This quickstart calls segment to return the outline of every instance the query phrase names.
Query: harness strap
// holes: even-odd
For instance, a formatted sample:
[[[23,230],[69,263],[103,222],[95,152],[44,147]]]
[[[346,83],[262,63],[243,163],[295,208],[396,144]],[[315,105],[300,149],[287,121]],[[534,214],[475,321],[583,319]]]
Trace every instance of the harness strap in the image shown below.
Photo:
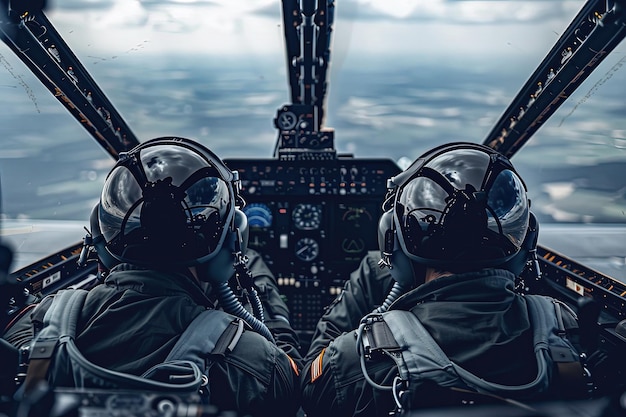
[[[75,344],[76,329],[80,313],[88,292],[80,289],[60,290],[54,297],[43,319],[43,328],[33,341],[28,369],[23,388],[24,393],[29,392],[39,381],[46,380],[53,360],[60,355],[69,362],[74,381],[79,387],[93,384],[103,387],[123,387],[133,389],[150,389],[160,391],[192,392],[197,390],[206,379],[203,374],[210,364],[205,362],[206,354],[215,351],[222,355],[235,347],[243,330],[243,322],[229,314],[216,310],[205,310],[190,323],[168,355],[164,362],[153,367],[140,376],[114,371],[98,366],[85,358]]]
[[[556,372],[552,376],[551,387],[559,397],[566,399],[569,398],[581,398],[587,394],[589,389],[586,378],[586,372],[578,356],[569,344],[565,342],[566,333],[565,319],[562,308],[569,309],[562,302],[537,295],[526,294],[525,299],[530,302],[527,302],[531,318],[534,322],[535,327],[539,322],[546,323],[542,318],[547,317],[550,312],[554,310],[556,322],[552,329],[552,333],[547,335],[562,342],[562,345],[548,344],[548,349],[553,363],[556,367]]]
[[[395,337],[401,350],[401,365],[399,369],[399,375],[403,380],[414,382],[429,380],[433,380],[442,386],[447,387],[455,386],[477,388],[465,383],[458,374],[455,365],[441,349],[415,315],[409,312],[398,310],[390,310],[385,313],[384,318],[386,323]]]
[[[45,347],[40,344],[36,349],[37,350],[30,353],[30,358],[26,376],[23,385],[23,389],[25,393],[29,393],[37,384],[40,381],[45,380],[51,361],[52,352],[56,346],[56,343],[52,343],[50,347]]]
[[[587,388],[584,378],[584,370],[574,349],[564,338],[565,334],[560,307],[548,297],[526,295],[530,319],[533,325],[533,337],[534,349],[537,366],[537,375],[531,382],[520,385],[504,385],[484,380],[449,359],[415,315],[409,312],[400,310],[390,310],[382,314],[370,314],[365,320],[369,320],[365,335],[362,339],[364,352],[367,356],[379,351],[386,354],[397,364],[399,376],[405,382],[417,383],[432,381],[443,387],[455,387],[493,395],[521,397],[533,396],[553,388],[568,396],[573,396],[584,393]],[[558,375],[554,375],[553,363],[556,365]]]
[[[35,310],[33,314],[35,318],[43,323],[43,328],[50,326],[45,332],[34,339],[30,352],[29,363],[23,387],[25,393],[30,392],[40,381],[45,380],[54,354],[62,337],[75,337],[76,325],[63,327],[72,321],[77,319],[77,313],[81,310],[88,291],[76,289],[59,291],[51,302],[45,299],[44,308]]]
[[[381,315],[375,314],[371,314],[368,318],[363,319],[368,323],[364,327],[363,344],[365,357],[369,358],[377,352],[381,352],[390,358],[394,361],[399,371],[399,376],[402,381],[408,381],[408,376],[407,371],[405,366],[400,347],[387,323],[383,320]]]
[[[555,376],[553,385],[558,393],[563,398],[580,398],[588,393],[589,389],[586,377],[587,373],[580,360],[576,357],[570,349],[559,348],[555,346],[550,346],[551,357],[557,368],[557,372]],[[567,333],[562,308],[569,309],[568,306],[557,300],[553,300],[554,307],[557,314],[558,330],[558,334],[564,337]]]
[[[240,320],[235,318],[231,315],[220,310],[208,309],[196,316],[181,335],[177,342],[164,361],[166,362],[183,358],[192,358],[202,370],[205,366],[204,359],[207,353],[214,352],[224,337],[225,333],[233,335],[229,328],[235,327]],[[220,352],[224,352],[223,348],[219,346]],[[228,342],[232,342],[232,336]]]
[[[224,331],[220,337],[211,353],[212,356],[224,356],[228,352],[232,352],[239,340],[244,330],[244,323],[242,319],[238,319],[231,322],[230,324]]]

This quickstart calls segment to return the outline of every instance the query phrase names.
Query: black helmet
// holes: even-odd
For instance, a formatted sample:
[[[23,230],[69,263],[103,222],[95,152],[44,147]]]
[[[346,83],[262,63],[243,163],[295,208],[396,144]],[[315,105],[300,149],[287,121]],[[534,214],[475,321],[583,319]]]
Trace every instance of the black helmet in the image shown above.
[[[244,205],[238,195],[239,181],[237,173],[229,170],[215,154],[200,144],[188,139],[173,137],[163,137],[144,142],[128,152],[120,154],[120,158],[106,178],[99,204],[99,225],[106,244],[106,250],[119,261],[138,264],[195,265],[203,263],[214,257],[223,247],[244,246],[242,229],[246,226],[245,216],[236,205]]]
[[[401,269],[412,262],[422,265],[457,272],[503,265],[517,254],[524,240],[528,228],[530,211],[525,185],[508,159],[493,149],[479,144],[459,142],[438,147],[424,154],[402,173],[390,179],[388,185],[390,192],[383,206],[384,212],[379,224],[379,241],[381,252],[391,266]],[[399,251],[406,255],[395,259]],[[392,275],[403,273],[392,269]],[[401,281],[410,277],[395,278]]]

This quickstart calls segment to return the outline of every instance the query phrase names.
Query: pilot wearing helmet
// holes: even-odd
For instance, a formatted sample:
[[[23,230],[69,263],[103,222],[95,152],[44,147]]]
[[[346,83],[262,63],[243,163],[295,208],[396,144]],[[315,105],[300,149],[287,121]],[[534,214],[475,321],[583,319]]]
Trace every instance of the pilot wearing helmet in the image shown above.
[[[577,328],[575,316],[569,308],[548,297],[523,295],[516,290],[516,282],[536,244],[537,222],[530,211],[525,186],[508,159],[490,148],[476,144],[459,142],[437,147],[424,154],[403,172],[388,181],[389,192],[383,205],[384,212],[379,222],[379,256],[368,255],[318,323],[301,375],[303,408],[309,417],[354,415],[365,416],[391,415],[422,407],[492,402],[496,399],[535,400],[585,396],[584,370],[578,350],[563,334]],[[566,370],[572,370],[573,379],[564,378]],[[556,364],[555,355],[563,363]]]
[[[272,333],[259,315],[244,308],[227,283],[234,269],[242,283],[250,277],[246,267],[247,222],[238,193],[238,178],[208,149],[189,139],[167,137],[150,140],[121,155],[105,182],[97,210],[98,225],[106,252],[101,257],[111,268],[101,283],[87,292],[78,314],[75,345],[82,358],[71,351],[62,361],[56,353],[45,375],[47,380],[53,387],[124,388],[123,382],[151,379],[148,386],[170,387],[181,375],[168,373],[190,368],[189,379],[201,381],[198,391],[203,400],[219,408],[253,416],[294,416],[299,408],[298,365],[277,344]],[[33,347],[47,338],[40,336],[60,321],[50,306],[43,320],[44,327],[35,339]],[[216,310],[216,300],[206,296],[206,283],[210,284],[223,311]],[[33,384],[27,375],[23,390],[28,393]],[[39,308],[45,308],[51,303],[42,301]],[[53,297],[64,297],[67,291]],[[191,386],[186,379],[181,384]]]
[[[277,345],[284,351],[301,367],[302,361],[300,341],[289,320],[290,314],[289,308],[280,293],[275,276],[263,259],[262,254],[248,247],[245,254],[245,266],[248,271],[253,284],[248,288],[242,288],[234,268],[228,268],[233,275],[227,283],[237,291],[237,299],[249,310],[253,309],[248,291],[251,289],[258,294],[256,301],[260,301],[261,305],[260,309],[263,314],[262,321],[271,332],[275,339]],[[106,243],[100,229],[99,218],[99,203],[93,208],[90,218],[90,226],[83,241],[83,248],[78,263],[83,266],[90,262],[96,261],[98,268],[98,279],[94,282],[102,282],[113,267],[121,262],[111,255],[105,248]],[[223,309],[216,293],[220,287],[212,285],[210,281],[202,283],[205,293],[214,304],[217,309]],[[14,344],[19,347],[24,344],[15,339]],[[22,325],[31,327],[27,322]]]

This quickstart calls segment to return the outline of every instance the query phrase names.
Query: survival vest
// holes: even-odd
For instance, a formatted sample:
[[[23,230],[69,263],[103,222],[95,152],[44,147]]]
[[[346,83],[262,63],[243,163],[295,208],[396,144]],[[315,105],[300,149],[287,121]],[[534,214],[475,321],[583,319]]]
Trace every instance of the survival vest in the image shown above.
[[[538,372],[534,380],[526,384],[515,386],[504,385],[488,381],[475,375],[449,359],[415,315],[410,312],[401,310],[390,310],[383,313],[371,314],[365,317],[362,323],[371,323],[364,326],[359,345],[362,361],[376,352],[382,352],[395,361],[398,371],[398,376],[393,386],[388,387],[393,393],[398,407],[402,408],[401,395],[411,393],[405,397],[414,398],[420,394],[412,390],[418,390],[422,387],[429,389],[436,386],[441,395],[442,389],[448,389],[444,395],[450,395],[452,391],[470,394],[492,399],[538,399],[549,390],[554,393],[555,385],[561,385],[558,389],[558,393],[564,396],[582,396],[587,387],[579,354],[566,338],[561,315],[561,308],[556,301],[546,297],[535,295],[525,295],[533,330],[533,343]],[[366,374],[366,380],[371,381]]]
[[[233,349],[242,333],[245,326],[241,320],[219,310],[205,310],[192,321],[170,352],[164,362],[153,367],[140,376],[110,370],[99,366],[86,359],[78,349],[75,343],[77,321],[88,292],[82,289],[69,289],[59,291],[54,297],[44,316],[43,327],[31,343],[28,372],[22,388],[27,393],[38,381],[46,379],[54,382],[55,374],[71,375],[75,388],[96,388],[157,391],[184,394],[197,393],[201,394],[202,402],[209,402],[208,391],[201,388],[207,385],[208,380],[207,373],[212,359]]]

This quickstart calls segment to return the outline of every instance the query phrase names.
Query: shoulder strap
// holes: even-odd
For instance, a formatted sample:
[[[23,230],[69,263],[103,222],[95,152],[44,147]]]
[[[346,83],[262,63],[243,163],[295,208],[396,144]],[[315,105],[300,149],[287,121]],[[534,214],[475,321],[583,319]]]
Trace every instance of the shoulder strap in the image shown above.
[[[449,359],[415,315],[408,311],[396,310],[389,310],[382,315],[384,323],[388,326],[396,341],[400,350],[400,356],[396,355],[400,379],[413,383],[420,383],[424,381],[433,381],[444,387],[462,387],[466,388],[471,386],[465,384],[457,372],[455,364]]]
[[[546,296],[528,294],[524,296],[528,310],[533,329],[533,342],[536,349],[540,349],[546,346],[549,348],[567,348],[561,355],[553,354],[552,357],[556,359],[560,357],[568,361],[575,360],[575,355],[571,354],[573,349],[564,339],[565,333],[561,310],[554,300]]]
[[[88,292],[80,289],[60,290],[54,297],[44,316],[42,329],[32,343],[28,371],[23,387],[24,392],[29,392],[40,380],[46,380],[53,358],[62,356],[68,363],[74,378],[74,382],[78,387],[91,386],[114,388],[165,390],[175,392],[194,392],[203,384],[203,371],[208,365],[205,361],[207,354],[222,355],[234,348],[243,331],[243,322],[231,315],[218,310],[206,310],[196,317],[187,328],[168,355],[164,363],[155,366],[140,376],[114,371],[98,366],[85,358],[75,344],[77,322]]]
[[[88,291],[79,289],[60,290],[55,296],[44,317],[43,329],[34,340],[31,347],[31,353],[27,375],[24,386],[24,392],[28,392],[38,381],[46,379],[50,365],[54,363],[53,359],[59,358],[71,372],[76,387],[91,387],[137,389],[186,393],[196,392],[202,383],[202,371],[192,360],[173,360],[164,364],[160,374],[168,376],[164,379],[158,378],[152,379],[145,377],[115,371],[98,366],[84,357],[75,344],[76,329],[79,315],[87,295]],[[159,371],[153,374],[159,376]]]
[[[76,289],[74,290],[61,290],[54,297],[51,304],[48,306],[43,319],[43,328],[31,344],[29,364],[23,387],[24,392],[28,392],[40,381],[45,380],[53,356],[62,336],[73,338],[75,336],[76,324],[77,319],[87,294],[85,290]]]
[[[562,311],[563,307],[560,302],[545,296],[525,294],[534,332],[533,337],[535,349],[543,349],[546,345],[556,373],[552,376],[552,388],[560,398],[582,398],[588,390],[587,381],[585,377],[585,372],[578,353],[571,343],[567,339]]]
[[[414,382],[418,382],[426,380],[433,381],[445,387],[469,388],[478,392],[495,394],[505,397],[527,397],[544,391],[548,388],[550,381],[552,360],[546,333],[550,333],[549,328],[551,324],[540,323],[534,334],[535,344],[535,355],[537,363],[538,372],[534,380],[526,384],[514,386],[500,384],[484,380],[449,359],[415,315],[410,312],[398,310],[391,310],[384,313],[382,317],[396,339],[401,352],[398,364],[400,378]],[[544,310],[531,312],[536,322],[538,312],[540,317],[554,317],[554,306],[549,313]]]
[[[203,369],[205,365],[204,360],[208,353],[216,355],[221,355],[228,351],[232,351],[243,332],[243,321],[231,315],[220,310],[209,309],[204,311],[200,314],[190,323],[168,355],[165,362],[181,359],[191,360]]]

